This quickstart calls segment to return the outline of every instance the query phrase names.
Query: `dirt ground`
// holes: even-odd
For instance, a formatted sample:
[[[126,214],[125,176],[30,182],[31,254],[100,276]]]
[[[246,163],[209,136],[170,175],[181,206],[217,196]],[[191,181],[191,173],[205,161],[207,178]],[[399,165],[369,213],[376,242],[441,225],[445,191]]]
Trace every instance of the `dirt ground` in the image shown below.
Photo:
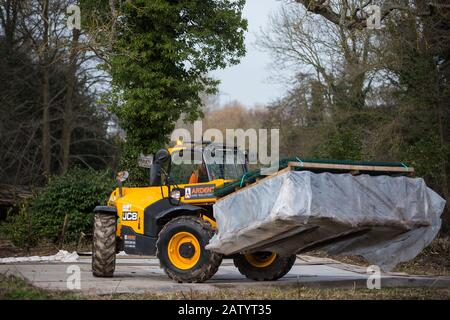
[[[450,237],[441,237],[436,239],[414,259],[410,261],[402,263],[396,266],[392,272],[401,272],[418,275],[450,275]],[[357,256],[332,256],[320,251],[314,251],[312,252],[308,252],[308,255],[323,257],[328,257],[341,262],[361,266],[368,266],[369,264],[363,257]]]
[[[52,255],[56,254],[59,250],[59,246],[53,243],[42,241],[38,246],[30,248],[21,248],[16,246],[9,240],[4,238],[0,238],[0,258],[12,257],[35,256],[45,256]],[[76,243],[72,244],[64,244],[61,249],[72,252],[73,251],[77,251],[79,249],[82,251],[91,251],[89,244],[85,244],[78,249]]]
[[[58,248],[56,245],[49,243],[41,243],[38,247],[30,248],[29,250],[22,248],[17,247],[13,245],[11,241],[4,239],[0,239],[0,258],[13,257],[27,256],[46,255],[52,255],[58,252]]]

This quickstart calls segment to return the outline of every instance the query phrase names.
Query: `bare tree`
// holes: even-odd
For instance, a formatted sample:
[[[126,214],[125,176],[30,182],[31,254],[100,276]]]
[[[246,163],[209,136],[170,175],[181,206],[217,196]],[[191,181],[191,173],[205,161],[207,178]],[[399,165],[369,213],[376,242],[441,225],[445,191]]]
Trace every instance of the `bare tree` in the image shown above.
[[[99,168],[113,162],[111,155],[115,148],[107,139],[108,131],[109,115],[104,104],[97,102],[108,89],[108,75],[97,68],[100,60],[90,48],[89,37],[81,30],[68,30],[66,23],[66,7],[77,2],[73,0],[61,0],[53,1],[35,0],[27,2],[0,0],[0,70],[2,78],[8,80],[0,82],[0,131],[2,138],[0,142],[0,176],[9,183],[43,183],[42,174],[64,173],[73,163]],[[10,31],[12,35],[5,36]]]
[[[67,90],[65,98],[63,124],[61,142],[61,173],[65,173],[68,169],[69,165],[71,139],[74,122],[74,109],[73,103],[76,87],[77,76],[76,74],[78,65],[77,63],[78,49],[80,33],[80,29],[73,29],[68,62],[66,73]]]
[[[277,64],[276,68],[284,67],[295,71],[299,74],[310,75],[327,89],[326,95],[329,106],[338,106],[342,108],[359,109],[363,108],[367,102],[367,96],[374,84],[373,80],[384,67],[378,58],[380,54],[375,54],[375,50],[380,51],[384,47],[375,45],[380,43],[379,37],[376,33],[357,30],[350,30],[338,24],[334,24],[318,16],[311,15],[303,8],[295,4],[291,4],[282,7],[278,14],[274,15],[270,20],[269,30],[263,33],[259,46],[272,53]]]
[[[41,13],[43,28],[42,46],[39,50],[40,62],[42,66],[42,103],[43,107],[42,116],[42,153],[44,169],[44,174],[50,174],[51,170],[51,144],[50,121],[50,99],[49,70],[50,58],[49,49],[49,0],[43,0],[42,7],[42,15]]]
[[[367,27],[367,19],[369,15],[367,9],[370,5],[375,4],[380,5],[380,22],[385,19],[394,11],[402,11],[411,13],[417,16],[430,16],[436,10],[450,8],[450,4],[443,1],[421,0],[417,1],[403,0],[388,0],[384,1],[364,0],[351,1],[343,0],[292,0],[302,5],[309,12],[320,15],[331,22],[349,29],[363,29]],[[412,5],[416,2],[420,2],[424,5],[416,6]]]
[[[0,20],[2,27],[4,31],[5,37],[6,50],[10,51],[15,41],[14,37],[16,32],[17,26],[17,21],[19,17],[19,10],[20,2],[12,0],[2,0],[0,3]]]

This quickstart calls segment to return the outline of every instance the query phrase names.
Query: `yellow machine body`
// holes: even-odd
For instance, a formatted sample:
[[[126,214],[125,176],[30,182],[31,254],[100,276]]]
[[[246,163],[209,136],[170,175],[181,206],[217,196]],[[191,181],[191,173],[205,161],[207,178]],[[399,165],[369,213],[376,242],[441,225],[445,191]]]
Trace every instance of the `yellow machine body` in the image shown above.
[[[108,205],[116,207],[118,216],[118,221],[117,236],[121,236],[121,230],[122,226],[127,226],[133,229],[136,234],[144,234],[144,226],[145,222],[144,213],[145,208],[149,207],[153,203],[169,196],[169,194],[167,186],[153,186],[155,187],[122,188],[122,197],[119,197],[119,190],[115,189],[112,193],[108,201]],[[198,199],[185,199],[185,197],[181,197],[181,202],[196,205],[211,205],[215,203],[217,199],[214,197]],[[207,184],[212,185],[216,188],[221,186],[229,180],[217,179],[207,183],[185,184],[179,185],[180,188],[184,188],[189,187],[193,188]],[[207,220],[215,226],[215,221],[206,215],[204,220]],[[137,213],[136,219],[132,216]]]
[[[235,181],[231,179],[224,179],[225,173],[222,177],[216,172],[211,174],[210,168],[206,163],[204,149],[197,146],[191,145],[187,146],[176,146],[165,151],[170,159],[186,152],[198,153],[201,149],[202,161],[198,164],[189,162],[185,167],[170,160],[168,164],[167,173],[165,171],[166,180],[147,187],[125,187],[120,186],[112,192],[108,201],[108,207],[113,208],[117,217],[116,235],[120,241],[123,250],[128,254],[153,255],[156,251],[156,244],[159,232],[168,221],[179,216],[192,215],[201,217],[215,228],[216,224],[213,213],[212,206],[217,199],[214,195],[214,191],[228,182]],[[198,183],[179,183],[190,181],[191,167],[202,167],[202,174],[195,170]],[[178,173],[179,177],[177,183],[168,181],[169,176],[171,180],[171,169]],[[237,169],[241,176],[246,170],[245,164],[237,164]],[[179,197],[173,199],[172,192],[176,190],[180,191]],[[222,151],[227,149],[217,149]]]

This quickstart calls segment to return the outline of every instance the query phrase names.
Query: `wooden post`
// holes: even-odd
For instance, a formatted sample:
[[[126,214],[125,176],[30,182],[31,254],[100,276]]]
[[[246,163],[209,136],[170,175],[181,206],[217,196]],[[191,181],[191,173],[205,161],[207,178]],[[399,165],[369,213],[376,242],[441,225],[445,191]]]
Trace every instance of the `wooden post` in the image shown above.
[[[82,250],[80,250],[80,246],[82,241],[85,237],[86,236],[84,232],[82,232],[81,231],[80,236],[78,240],[77,247],[76,249],[78,253],[79,252]]]
[[[65,216],[63,225],[62,230],[60,242],[59,247],[59,249],[62,249],[64,241],[66,229],[67,229],[68,219],[68,214],[65,215]]]

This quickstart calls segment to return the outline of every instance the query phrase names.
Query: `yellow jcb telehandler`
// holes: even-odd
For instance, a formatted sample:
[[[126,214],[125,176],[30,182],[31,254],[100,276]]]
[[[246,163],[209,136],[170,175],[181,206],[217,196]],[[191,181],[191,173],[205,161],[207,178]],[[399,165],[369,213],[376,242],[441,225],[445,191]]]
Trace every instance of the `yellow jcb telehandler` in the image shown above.
[[[150,180],[149,187],[134,188],[122,187],[122,182],[126,180],[128,173],[124,172],[118,174],[118,188],[112,192],[107,205],[95,207],[92,265],[93,275],[99,277],[112,277],[115,269],[116,253],[122,250],[131,255],[156,255],[161,266],[169,277],[178,282],[203,282],[212,277],[217,271],[223,259],[223,255],[204,249],[217,230],[212,206],[218,200],[213,191],[228,182],[235,181],[245,175],[247,168],[244,154],[236,148],[230,149],[225,146],[212,143],[188,143],[171,148],[159,150],[154,156],[153,163],[150,170]],[[240,273],[253,280],[275,280],[282,277],[290,271],[296,259],[296,255],[282,256],[273,252],[247,252],[243,254],[235,254],[231,257]],[[233,161],[211,161],[211,156],[232,154]],[[179,161],[182,157],[193,159],[193,163]]]

